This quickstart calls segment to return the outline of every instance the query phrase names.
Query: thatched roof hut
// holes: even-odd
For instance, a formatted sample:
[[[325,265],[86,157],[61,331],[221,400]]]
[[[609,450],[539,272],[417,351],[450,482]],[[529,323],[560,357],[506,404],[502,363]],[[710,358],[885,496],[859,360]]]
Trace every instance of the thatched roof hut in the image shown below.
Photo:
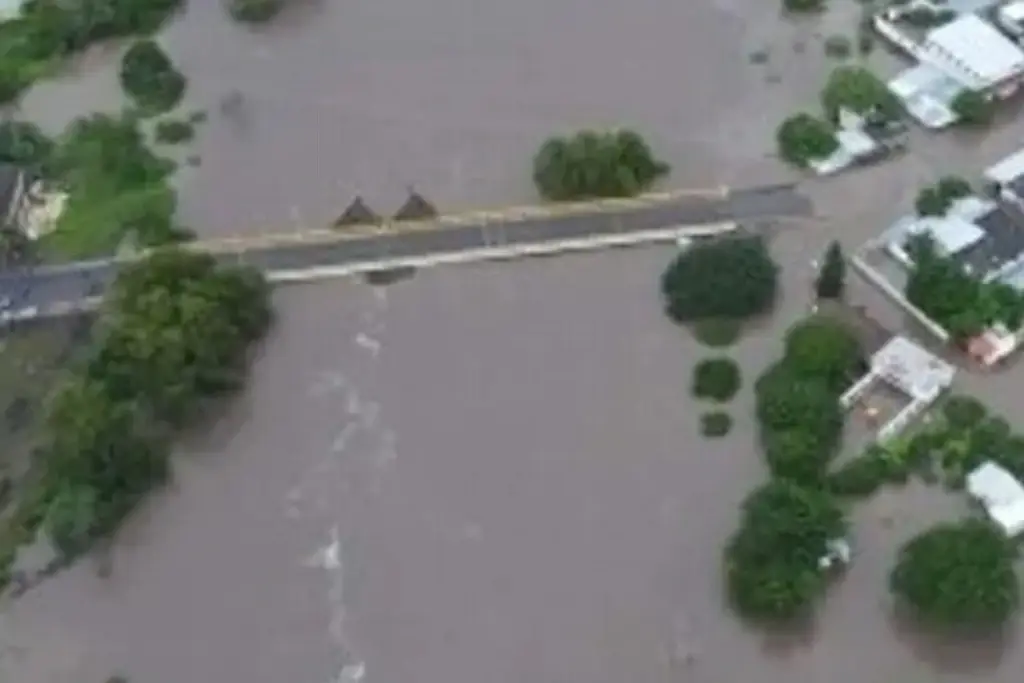
[[[381,217],[368,207],[360,196],[357,196],[346,209],[333,223],[333,227],[340,228],[348,226],[365,225],[376,225],[382,222]]]
[[[434,218],[438,216],[438,212],[435,206],[412,188],[410,186],[408,199],[395,214],[393,218],[397,221],[422,220]]]

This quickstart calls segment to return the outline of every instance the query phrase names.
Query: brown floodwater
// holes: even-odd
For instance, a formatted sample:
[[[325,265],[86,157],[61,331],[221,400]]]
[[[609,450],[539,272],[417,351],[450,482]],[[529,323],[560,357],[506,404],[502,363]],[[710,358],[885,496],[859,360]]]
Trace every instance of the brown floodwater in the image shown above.
[[[929,643],[890,618],[884,582],[896,545],[926,524],[966,512],[963,499],[918,486],[886,492],[855,511],[856,563],[830,595],[812,636],[768,638],[745,629],[722,607],[718,561],[742,496],[765,476],[755,451],[749,392],[732,404],[735,432],[718,443],[700,438],[696,425],[703,409],[688,397],[689,371],[704,352],[661,318],[655,280],[671,252],[657,248],[431,271],[382,291],[349,280],[278,292],[281,321],[254,366],[251,386],[214,431],[183,446],[175,484],[132,521],[115,548],[112,577],[101,579],[86,561],[24,597],[0,617],[0,680],[34,683],[101,681],[114,670],[146,683],[332,681],[341,676],[388,683],[565,681],[828,682],[886,683],[922,680],[1016,682],[1024,660],[1020,648]],[[197,0],[161,38],[190,81],[185,112],[200,108],[210,115],[194,144],[176,155],[200,157],[179,172],[183,218],[205,236],[328,222],[358,191],[381,213],[395,209],[411,183],[445,208],[530,201],[529,158],[544,136],[585,126],[636,126],[674,167],[673,185],[750,184],[784,176],[772,156],[774,127],[793,108],[813,109],[830,62],[821,53],[825,36],[851,32],[860,8],[851,0],[813,21],[780,21],[776,4],[742,0],[636,0],[630,3],[362,0],[296,2],[274,25],[253,32],[228,23],[217,0]],[[781,331],[804,311],[809,262],[834,238],[852,248],[906,208],[921,184],[951,170],[969,176],[1019,145],[1021,124],[1008,120],[984,135],[915,136],[912,153],[881,167],[807,185],[822,219],[779,237],[774,250],[787,269],[782,308],[732,352],[750,380],[778,354]],[[55,131],[78,114],[122,107],[116,79],[117,49],[93,51],[61,77],[33,89],[20,112]],[[1016,371],[995,377],[964,376],[960,382],[1012,416],[1022,403]],[[877,50],[869,62],[884,73],[895,73],[899,62]],[[859,291],[881,317],[898,322],[877,296]]]
[[[862,681],[927,680],[955,667],[957,680],[1017,681],[1024,653],[984,643],[954,650],[922,640],[890,619],[885,580],[897,544],[933,521],[967,513],[963,498],[916,486],[885,492],[853,514],[857,558],[827,600],[813,634],[768,637],[743,627],[722,605],[718,558],[743,496],[765,476],[754,442],[749,389],[729,407],[737,425],[721,442],[702,439],[696,426],[703,407],[689,398],[690,369],[705,352],[660,315],[655,279],[672,252],[666,247],[626,251],[434,270],[380,291],[354,281],[279,290],[280,322],[254,366],[251,386],[215,430],[183,448],[174,486],[154,499],[120,536],[107,579],[87,560],[18,600],[0,623],[5,643],[1,672],[20,683],[98,681],[114,670],[151,683],[323,681],[354,679],[399,683],[457,681],[623,681]],[[802,311],[806,274],[792,270],[783,307],[732,351],[749,383],[779,352],[777,337]],[[817,245],[795,230],[776,239],[779,257],[796,263]]]

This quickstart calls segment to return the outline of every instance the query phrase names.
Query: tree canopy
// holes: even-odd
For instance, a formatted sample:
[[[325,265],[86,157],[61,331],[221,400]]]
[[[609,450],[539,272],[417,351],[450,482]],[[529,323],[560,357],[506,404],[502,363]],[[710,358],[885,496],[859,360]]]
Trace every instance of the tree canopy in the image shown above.
[[[744,318],[767,312],[774,304],[777,288],[778,270],[761,237],[736,237],[697,243],[679,253],[662,276],[661,288],[668,316],[678,322],[689,322],[709,318]]]
[[[903,109],[898,99],[889,89],[885,83],[869,70],[860,66],[839,66],[832,71],[822,92],[822,103],[828,119],[834,122],[838,120],[839,109],[844,108],[856,114],[870,114],[875,113],[891,118],[899,117]]]
[[[655,157],[650,147],[639,134],[628,130],[605,132],[584,130],[570,137],[557,137],[547,140],[536,154],[533,165],[533,181],[540,195],[546,199],[559,201],[606,197],[622,197],[635,195],[647,189],[655,182],[670,172],[670,166]]]
[[[247,23],[262,23],[274,18],[284,7],[284,0],[228,0],[227,5],[230,16],[237,21]]]
[[[264,334],[270,322],[269,292],[263,277],[254,271],[219,267],[211,256],[171,250],[158,252],[126,267],[115,282],[102,311],[95,343],[81,371],[56,395],[49,415],[44,446],[46,519],[55,542],[69,555],[84,549],[91,539],[110,532],[145,493],[168,477],[168,436],[197,417],[206,402],[242,385],[249,347]]]
[[[824,260],[815,283],[815,291],[818,299],[841,299],[844,293],[846,265],[841,246],[838,241],[833,241],[829,246],[825,254]]]
[[[181,100],[185,92],[186,82],[185,77],[175,68],[170,59],[155,41],[147,39],[138,41],[131,45],[122,58],[120,73],[120,81],[123,88],[143,110],[149,113],[162,113],[176,106]]]
[[[739,389],[741,380],[739,368],[733,360],[725,357],[705,359],[698,363],[694,370],[692,385],[692,393],[699,398],[706,398],[721,402],[730,400]]]
[[[826,159],[838,149],[839,143],[834,131],[828,123],[807,113],[798,113],[781,122],[776,134],[776,138],[779,154],[782,159],[796,166],[804,168],[813,160]]]
[[[785,340],[785,363],[796,377],[823,382],[830,390],[839,394],[859,375],[864,362],[859,342],[850,327],[834,318],[822,315],[815,315],[798,322],[788,330]]]
[[[152,154],[134,118],[97,114],[74,121],[58,140],[48,163],[49,171],[69,192],[67,204],[58,221],[56,232],[46,237],[50,248],[64,256],[79,258],[109,254],[129,240],[142,247],[161,246],[188,238],[189,233],[174,222],[177,197],[168,180],[175,165],[169,161]]]
[[[843,412],[836,394],[827,383],[819,379],[808,379],[797,374],[783,362],[774,369],[761,377],[755,385],[756,413],[758,420],[766,434],[794,430],[804,431],[829,450],[834,448],[840,437],[843,424]]]
[[[742,616],[753,619],[781,620],[794,618],[806,613],[824,590],[827,578],[819,567],[819,559],[825,554],[828,541],[843,536],[847,527],[840,510],[827,495],[812,489],[806,489],[786,480],[773,480],[751,494],[743,505],[741,527],[728,544],[725,552],[726,584],[731,602]]]
[[[918,216],[944,216],[956,200],[971,195],[972,191],[970,184],[964,179],[956,176],[946,176],[939,179],[935,184],[922,188],[919,192],[915,201],[915,208]]]
[[[4,22],[0,35],[5,47],[5,58],[0,65],[0,102],[7,103],[17,98],[33,81],[46,73],[53,60],[68,56],[100,41],[114,38],[155,33],[183,4],[183,0],[91,0],[87,2],[54,2],[50,0],[29,0],[22,4],[20,18]]]
[[[995,112],[994,102],[985,95],[976,91],[965,89],[956,95],[951,102],[950,107],[960,123],[969,126],[986,126],[992,122]]]
[[[963,341],[976,335],[992,324],[1003,323],[1011,332],[1019,329],[1024,321],[1024,295],[1008,284],[996,281],[987,283],[970,274],[952,258],[939,253],[934,241],[927,234],[913,238],[908,245],[912,263],[907,280],[905,292],[907,299],[948,332],[956,340]]]
[[[999,530],[985,521],[973,519],[961,522],[940,525],[914,538],[902,548],[890,578],[891,589],[898,600],[916,613],[923,620],[942,627],[972,626],[997,626],[1006,622],[1017,608],[1020,600],[1020,590],[1014,567],[1015,549]]]

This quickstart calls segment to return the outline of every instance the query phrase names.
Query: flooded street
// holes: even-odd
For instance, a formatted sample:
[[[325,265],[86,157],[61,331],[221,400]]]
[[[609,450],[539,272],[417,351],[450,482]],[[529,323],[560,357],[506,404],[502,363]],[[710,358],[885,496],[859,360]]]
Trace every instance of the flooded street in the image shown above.
[[[224,683],[337,680],[340,671],[387,683],[466,681],[730,681],[857,680],[866,683],[932,679],[936,647],[921,645],[889,622],[885,580],[896,545],[928,523],[965,512],[965,501],[936,490],[911,487],[884,493],[854,514],[857,554],[851,571],[831,594],[813,638],[783,643],[746,630],[721,605],[719,551],[737,521],[737,503],[766,474],[755,452],[749,383],[778,353],[778,334],[801,313],[799,273],[787,279],[788,301],[768,325],[733,350],[747,385],[731,408],[737,427],[718,443],[698,436],[699,407],[688,396],[690,367],[704,352],[660,316],[655,279],[671,252],[656,248],[430,271],[381,292],[352,281],[279,291],[280,322],[255,366],[251,388],[213,433],[186,446],[173,488],[155,498],[122,534],[108,579],[87,560],[16,602],[5,617],[4,679],[28,683],[98,682],[115,670],[152,683],[217,680]],[[987,651],[980,664],[991,668],[972,680],[1016,681],[1024,655],[1018,648],[996,663]],[[776,239],[780,259],[803,257],[807,237],[796,230]]]

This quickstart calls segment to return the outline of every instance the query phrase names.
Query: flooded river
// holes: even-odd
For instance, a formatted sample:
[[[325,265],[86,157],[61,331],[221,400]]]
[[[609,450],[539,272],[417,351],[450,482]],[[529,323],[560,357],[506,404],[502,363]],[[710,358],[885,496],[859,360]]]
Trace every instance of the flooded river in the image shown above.
[[[269,683],[348,680],[388,683],[596,683],[901,682],[932,680],[1018,681],[1024,652],[949,648],[920,641],[888,619],[885,579],[897,543],[932,521],[964,513],[963,501],[921,488],[885,493],[855,513],[858,558],[827,604],[813,638],[780,643],[745,630],[721,607],[719,549],[736,524],[737,503],[765,475],[754,446],[748,390],[730,408],[737,423],[730,438],[710,443],[697,434],[701,410],[688,396],[689,370],[702,353],[687,336],[666,324],[657,307],[656,279],[671,252],[660,248],[437,270],[381,291],[350,281],[279,291],[280,323],[255,364],[251,386],[214,432],[183,446],[174,487],[155,498],[120,537],[109,579],[86,561],[18,601],[0,620],[0,680],[22,683],[91,683],[119,671],[140,683]],[[781,23],[776,4],[742,0],[518,3],[493,0],[297,0],[277,23],[255,32],[230,24],[217,0],[192,0],[189,11],[161,37],[190,82],[187,109],[208,111],[197,141],[179,156],[197,155],[199,162],[180,171],[184,220],[206,236],[324,224],[360,192],[382,214],[397,208],[410,183],[444,208],[530,201],[529,159],[544,136],[585,126],[632,125],[674,166],[672,185],[750,184],[781,177],[772,155],[774,128],[794,108],[813,108],[829,65],[820,46],[829,33],[850,32],[860,8],[850,0],[820,21]],[[968,174],[1013,148],[1019,135],[1005,126],[982,140],[943,139],[878,170],[810,188],[823,219],[780,237],[774,248],[788,270],[783,309],[734,351],[748,380],[777,356],[780,332],[803,311],[808,263],[835,237],[857,245],[908,204],[922,182],[952,167]],[[55,131],[81,112],[120,109],[115,50],[99,50],[27,95],[21,113]],[[876,53],[871,59],[894,69],[892,58]]]
[[[659,314],[654,281],[671,251],[657,248],[431,271],[381,291],[347,280],[328,286],[280,290],[281,320],[256,364],[250,388],[214,432],[184,447],[175,484],[151,503],[121,535],[107,579],[87,560],[17,601],[0,624],[5,642],[0,678],[27,683],[98,682],[115,670],[147,683],[266,683],[363,679],[391,683],[562,681],[743,682],[935,680],[946,648],[919,642],[889,622],[885,579],[896,545],[929,522],[965,513],[964,501],[935,490],[912,488],[885,493],[855,513],[857,556],[848,575],[831,595],[813,638],[771,640],[745,629],[723,608],[719,580],[720,548],[736,523],[738,501],[765,475],[754,442],[748,388],[730,408],[737,425],[729,438],[713,443],[698,436],[699,407],[688,396],[691,366],[704,352]],[[801,312],[801,276],[788,279],[789,302],[759,334],[746,337],[734,352],[748,382],[778,353],[777,335]],[[960,667],[985,667],[975,680],[1016,681],[1024,653],[971,652],[953,657]],[[806,235],[794,231],[777,239],[777,251],[795,262],[808,250]]]

